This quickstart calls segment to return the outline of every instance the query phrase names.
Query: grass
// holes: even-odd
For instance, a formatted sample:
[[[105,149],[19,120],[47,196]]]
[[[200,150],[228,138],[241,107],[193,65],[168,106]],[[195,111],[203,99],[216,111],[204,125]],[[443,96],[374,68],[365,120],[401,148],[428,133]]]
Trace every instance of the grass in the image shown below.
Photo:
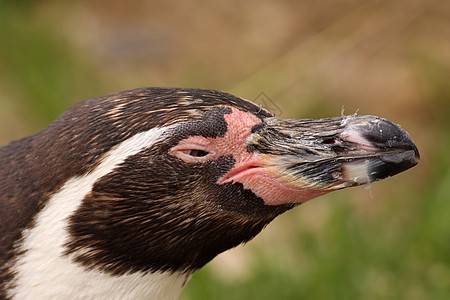
[[[288,266],[285,270],[279,270],[279,261],[268,259],[267,253],[258,258],[260,264],[254,268],[252,276],[246,280],[233,282],[225,282],[216,277],[208,267],[196,274],[184,294],[185,299],[370,299],[446,299],[450,294],[449,273],[450,259],[448,254],[450,250],[450,226],[448,220],[450,205],[448,199],[450,172],[448,169],[443,177],[434,184],[414,191],[421,196],[415,196],[392,191],[391,196],[395,199],[408,197],[408,201],[402,201],[402,206],[394,202],[373,220],[362,220],[352,206],[339,195],[326,200],[332,211],[323,230],[317,232],[306,229],[299,230],[293,235],[289,245],[302,258]],[[302,268],[306,259],[307,269]],[[311,209],[308,207],[301,207],[297,209]]]

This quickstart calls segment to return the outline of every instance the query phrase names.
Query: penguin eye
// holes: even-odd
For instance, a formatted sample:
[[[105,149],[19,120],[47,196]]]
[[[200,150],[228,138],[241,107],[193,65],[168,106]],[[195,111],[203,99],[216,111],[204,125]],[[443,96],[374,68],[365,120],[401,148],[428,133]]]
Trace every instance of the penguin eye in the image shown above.
[[[192,149],[188,151],[187,154],[194,157],[204,157],[208,155],[209,153],[207,151],[195,149]]]
[[[177,157],[185,162],[190,163],[195,163],[206,162],[210,160],[216,159],[220,156],[217,148],[214,143],[210,141],[203,137],[194,136],[186,139],[182,140],[176,145],[170,149],[169,154]]]
[[[199,147],[201,149],[196,148],[180,149],[172,149],[170,153],[188,163],[191,163],[204,162],[214,157],[214,153],[206,150],[204,150]]]

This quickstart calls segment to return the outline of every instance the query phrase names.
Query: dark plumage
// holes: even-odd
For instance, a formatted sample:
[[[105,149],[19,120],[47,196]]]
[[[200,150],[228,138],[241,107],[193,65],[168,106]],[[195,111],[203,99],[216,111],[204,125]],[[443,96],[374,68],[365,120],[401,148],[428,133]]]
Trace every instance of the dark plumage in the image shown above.
[[[164,283],[179,282],[179,290],[190,275],[220,253],[252,238],[279,214],[306,200],[337,189],[378,180],[410,168],[418,162],[418,151],[405,131],[388,120],[369,116],[348,116],[317,120],[284,120],[273,117],[269,112],[248,101],[225,93],[207,90],[160,88],[145,88],[122,92],[84,101],[71,108],[40,133],[11,143],[0,149],[0,299],[32,297],[44,292],[47,297],[69,298],[98,297],[110,298],[131,295],[135,297],[176,297],[179,291],[163,291]],[[51,253],[40,242],[49,240]],[[102,286],[112,294],[103,294]],[[95,282],[96,290],[87,287]]]

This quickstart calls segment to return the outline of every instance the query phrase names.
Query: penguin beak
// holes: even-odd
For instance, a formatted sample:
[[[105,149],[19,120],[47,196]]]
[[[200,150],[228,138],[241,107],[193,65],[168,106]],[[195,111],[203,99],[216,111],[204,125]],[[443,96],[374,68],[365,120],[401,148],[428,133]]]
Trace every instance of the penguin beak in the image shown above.
[[[398,125],[388,120],[376,116],[353,115],[315,120],[307,119],[281,119],[273,117],[266,118],[263,123],[253,128],[252,133],[247,140],[247,147],[250,152],[260,157],[265,169],[270,170],[270,175],[287,186],[299,189],[324,193],[334,190],[365,184],[392,176],[408,169],[416,165],[420,158],[418,150],[407,132]]]

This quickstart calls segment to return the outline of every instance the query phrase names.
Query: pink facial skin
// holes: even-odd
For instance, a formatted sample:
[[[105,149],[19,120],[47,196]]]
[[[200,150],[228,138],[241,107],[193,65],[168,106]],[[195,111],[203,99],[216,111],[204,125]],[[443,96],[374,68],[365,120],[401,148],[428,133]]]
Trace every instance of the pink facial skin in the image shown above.
[[[331,191],[301,189],[280,181],[281,176],[276,169],[270,166],[270,156],[257,154],[248,152],[246,139],[251,135],[251,129],[262,121],[251,113],[245,112],[232,108],[232,113],[223,115],[228,125],[228,130],[223,137],[215,138],[206,138],[202,136],[197,136],[189,137],[181,141],[169,151],[173,155],[188,163],[199,163],[217,159],[223,156],[232,155],[236,162],[235,166],[217,181],[218,184],[241,183],[245,189],[249,189],[256,195],[262,199],[266,205],[277,205],[291,203],[301,203],[329,192]],[[193,150],[205,151],[209,154],[200,157],[191,155]]]

